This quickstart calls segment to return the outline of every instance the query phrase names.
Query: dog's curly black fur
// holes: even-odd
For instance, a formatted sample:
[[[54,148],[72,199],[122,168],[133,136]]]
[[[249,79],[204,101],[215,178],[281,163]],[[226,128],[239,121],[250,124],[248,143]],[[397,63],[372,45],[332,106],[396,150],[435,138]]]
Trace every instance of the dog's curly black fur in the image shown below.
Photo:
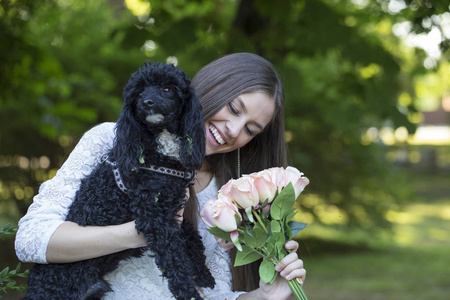
[[[156,264],[168,281],[170,290],[176,299],[202,299],[195,286],[214,287],[215,281],[205,264],[204,247],[197,229],[184,219],[180,228],[178,212],[184,206],[185,190],[188,183],[185,179],[157,173],[143,169],[150,164],[185,171],[191,171],[199,169],[204,158],[205,140],[204,127],[200,104],[191,86],[188,78],[180,69],[168,64],[148,62],[133,74],[124,89],[124,105],[120,116],[116,124],[116,135],[113,148],[108,154],[108,160],[97,167],[81,184],[66,219],[82,225],[114,225],[136,220],[136,229],[146,237],[148,249],[153,253]],[[142,255],[145,248],[127,250],[98,258],[67,264],[37,264],[31,268],[28,278],[28,291],[26,299],[99,299],[112,288],[102,277],[116,268],[121,260],[134,256]],[[127,189],[127,194],[118,188],[110,162],[115,162]],[[170,137],[180,150],[168,154],[163,142]]]

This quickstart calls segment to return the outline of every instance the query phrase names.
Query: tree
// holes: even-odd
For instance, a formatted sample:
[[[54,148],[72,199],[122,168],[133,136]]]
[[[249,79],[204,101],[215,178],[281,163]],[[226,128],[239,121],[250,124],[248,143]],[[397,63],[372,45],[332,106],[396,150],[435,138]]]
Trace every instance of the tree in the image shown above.
[[[257,53],[272,61],[280,73],[285,86],[287,134],[293,163],[312,180],[308,190],[311,196],[303,208],[319,221],[340,226],[351,224],[367,229],[389,226],[383,215],[391,206],[407,197],[407,193],[396,185],[383,157],[384,148],[373,138],[367,139],[368,132],[377,132],[382,126],[405,127],[412,133],[415,127],[409,120],[410,114],[415,112],[414,102],[399,104],[399,95],[415,98],[412,87],[414,74],[427,72],[422,63],[426,56],[422,50],[412,51],[407,58],[401,50],[401,42],[390,30],[395,23],[409,20],[416,25],[410,28],[416,32],[427,31],[423,21],[448,11],[445,1],[404,1],[405,8],[396,13],[389,11],[389,1],[245,0],[238,1],[192,0],[153,0],[102,1],[49,0],[33,1],[1,1],[0,17],[1,55],[0,116],[2,129],[0,140],[1,203],[17,203],[19,210],[15,217],[24,213],[39,183],[50,177],[81,134],[96,123],[116,120],[121,107],[121,90],[130,74],[147,59],[176,62],[188,75],[193,76],[202,66],[226,53],[247,51]],[[332,220],[330,211],[339,217]]]

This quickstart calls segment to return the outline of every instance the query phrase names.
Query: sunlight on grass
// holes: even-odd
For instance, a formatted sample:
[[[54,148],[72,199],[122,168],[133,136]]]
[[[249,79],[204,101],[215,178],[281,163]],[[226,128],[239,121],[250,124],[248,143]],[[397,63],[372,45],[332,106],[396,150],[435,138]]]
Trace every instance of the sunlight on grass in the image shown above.
[[[393,224],[391,234],[388,232],[371,234],[358,228],[343,228],[338,224],[331,225],[320,224],[314,219],[299,235],[301,257],[304,261],[308,274],[305,286],[305,291],[310,299],[321,300],[379,300],[413,300],[448,299],[448,278],[450,278],[450,258],[448,251],[450,244],[450,190],[448,186],[448,173],[434,174],[412,173],[410,186],[415,189],[418,198],[396,210],[391,210],[386,213],[386,219]],[[312,208],[323,203],[319,199],[307,198],[305,204]],[[313,244],[308,245],[308,238],[318,238],[325,242],[314,249]],[[304,223],[306,214],[302,214],[301,205],[296,219]],[[352,250],[343,251],[342,243],[353,245]],[[372,248],[357,248],[361,244]],[[309,251],[308,247],[317,251]]]
[[[313,210],[316,217],[317,217],[325,224],[331,225],[332,224],[344,224],[348,222],[346,213],[336,206],[331,204],[326,204],[324,200],[315,194],[305,194],[301,196],[300,201],[297,205],[298,208],[304,207],[309,208]],[[314,222],[314,217],[311,213],[301,212],[301,209],[294,220],[299,222],[310,223]]]
[[[450,205],[446,207],[445,207],[440,213],[441,218],[446,220],[450,220]]]
[[[430,204],[424,203],[419,204],[411,204],[406,210],[399,212],[393,211],[389,211],[386,217],[390,221],[394,223],[395,233],[395,239],[398,244],[404,246],[410,246],[420,244],[427,244],[432,245],[445,243],[444,244],[450,245],[450,227],[449,225],[442,227],[442,224],[449,220],[450,204],[446,203],[434,203]]]
[[[386,219],[390,221],[391,222],[401,224],[416,224],[421,222],[422,218],[413,214],[406,212],[401,212],[389,210],[386,215]]]

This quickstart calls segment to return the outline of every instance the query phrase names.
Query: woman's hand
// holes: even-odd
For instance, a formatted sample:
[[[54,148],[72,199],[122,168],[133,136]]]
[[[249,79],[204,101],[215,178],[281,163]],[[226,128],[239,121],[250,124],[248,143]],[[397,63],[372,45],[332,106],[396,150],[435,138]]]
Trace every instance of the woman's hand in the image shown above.
[[[226,240],[216,237],[215,238],[216,240],[223,249],[227,251],[233,248],[234,246],[235,245],[231,242],[226,241]]]
[[[286,250],[291,252],[278,263],[275,268],[279,273],[273,284],[267,284],[261,281],[260,282],[260,288],[253,291],[239,296],[238,299],[242,299],[275,300],[288,300],[295,299],[286,280],[291,280],[299,277],[304,282],[306,275],[306,271],[303,267],[303,261],[298,258],[296,251],[298,250],[299,244],[295,241],[290,240],[285,245]]]
[[[260,288],[259,290],[261,297],[260,299],[274,299],[272,300],[295,299],[287,283],[287,280],[292,280],[296,278],[300,278],[304,282],[306,275],[306,271],[303,267],[303,261],[298,258],[297,252],[299,245],[296,241],[288,241],[285,245],[286,250],[291,252],[278,263],[275,268],[279,273],[279,274],[273,284],[266,284],[260,281]]]

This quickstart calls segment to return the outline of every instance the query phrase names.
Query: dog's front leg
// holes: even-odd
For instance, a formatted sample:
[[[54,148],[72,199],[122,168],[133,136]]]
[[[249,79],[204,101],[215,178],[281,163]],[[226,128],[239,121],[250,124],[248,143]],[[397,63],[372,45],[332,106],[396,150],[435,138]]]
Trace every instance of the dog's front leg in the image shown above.
[[[138,231],[143,233],[147,241],[148,248],[154,255],[155,263],[161,271],[164,277],[168,279],[169,288],[175,298],[180,300],[191,299],[202,299],[195,286],[194,267],[186,251],[181,229],[176,219],[176,215],[183,202],[183,198],[177,199],[171,199],[167,197],[158,201],[152,201],[147,205],[143,205],[144,202],[149,203],[148,201],[140,201],[139,208],[136,209],[136,227]],[[145,197],[142,193],[138,197]],[[153,200],[154,195],[149,196]]]
[[[202,239],[197,229],[187,220],[183,220],[182,226],[181,227],[182,233],[181,233],[184,238],[185,246],[187,254],[191,261],[194,268],[195,280],[197,285],[202,287],[206,287],[213,288],[215,284],[215,280],[210,271],[206,265],[206,258],[204,254],[205,248],[203,244]]]

